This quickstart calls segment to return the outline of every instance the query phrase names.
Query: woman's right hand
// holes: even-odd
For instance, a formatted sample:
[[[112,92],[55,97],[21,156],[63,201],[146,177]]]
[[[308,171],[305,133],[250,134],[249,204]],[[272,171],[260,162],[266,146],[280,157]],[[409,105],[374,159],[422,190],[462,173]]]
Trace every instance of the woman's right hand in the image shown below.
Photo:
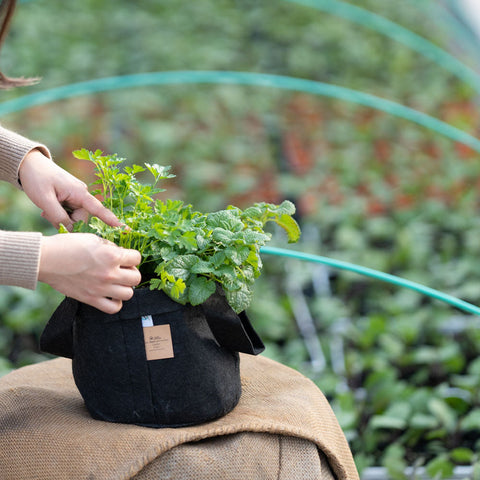
[[[138,251],[121,248],[111,242],[100,238],[95,235],[86,233],[71,233],[42,237],[38,280],[48,284],[61,293],[97,308],[106,313],[112,314],[118,312],[122,306],[122,302],[130,299],[133,295],[133,287],[139,284],[142,278],[137,268],[142,258]]]

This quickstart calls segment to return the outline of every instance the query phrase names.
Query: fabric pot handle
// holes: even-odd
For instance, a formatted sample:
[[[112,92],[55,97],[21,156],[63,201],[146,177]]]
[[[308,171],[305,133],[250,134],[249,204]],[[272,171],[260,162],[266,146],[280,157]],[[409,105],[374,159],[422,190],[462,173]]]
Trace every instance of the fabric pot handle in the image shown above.
[[[73,358],[73,327],[74,321],[79,305],[78,301],[69,297],[65,297],[54,312],[45,327],[40,338],[40,349],[44,352],[68,358]]]
[[[202,304],[207,322],[215,338],[220,345],[232,351],[245,353],[253,355],[257,355],[264,351],[265,347],[262,341],[254,329],[248,317],[244,311],[237,315],[229,305],[223,295],[213,295]]]

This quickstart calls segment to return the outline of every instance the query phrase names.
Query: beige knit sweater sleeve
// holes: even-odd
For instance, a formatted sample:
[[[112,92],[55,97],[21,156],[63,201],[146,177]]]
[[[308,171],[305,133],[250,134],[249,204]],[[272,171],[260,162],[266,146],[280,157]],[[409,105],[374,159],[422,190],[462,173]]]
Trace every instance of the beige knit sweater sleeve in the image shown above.
[[[35,290],[37,283],[40,254],[41,233],[35,232],[13,232],[0,230],[0,285],[7,285],[18,286]],[[0,126],[0,180],[6,181],[19,188],[18,172],[21,163],[26,154],[32,150],[38,148],[51,159],[50,151],[43,145],[32,141]]]

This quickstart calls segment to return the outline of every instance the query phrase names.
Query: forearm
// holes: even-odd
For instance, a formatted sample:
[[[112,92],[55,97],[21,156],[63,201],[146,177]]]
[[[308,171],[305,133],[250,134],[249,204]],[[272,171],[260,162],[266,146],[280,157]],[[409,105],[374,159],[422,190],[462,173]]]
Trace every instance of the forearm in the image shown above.
[[[0,285],[7,285],[24,287],[32,290],[36,288],[38,275],[42,234],[35,232],[9,232],[0,230]]]
[[[18,173],[20,165],[27,153],[35,149],[41,150],[44,155],[51,158],[48,148],[41,144],[28,139],[1,126],[0,127],[0,180],[7,181],[20,189]]]

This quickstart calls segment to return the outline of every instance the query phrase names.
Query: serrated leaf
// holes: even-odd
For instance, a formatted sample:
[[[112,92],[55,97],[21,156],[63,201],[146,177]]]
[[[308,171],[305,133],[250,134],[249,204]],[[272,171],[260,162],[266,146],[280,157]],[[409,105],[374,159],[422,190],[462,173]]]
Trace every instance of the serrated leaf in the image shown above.
[[[245,310],[250,304],[252,296],[252,292],[245,287],[240,289],[231,291],[231,290],[224,289],[226,296],[228,302],[235,312],[239,313]]]
[[[295,206],[292,202],[288,200],[284,200],[277,208],[277,213],[280,215],[286,215],[290,216],[295,214],[296,210]]]
[[[235,265],[239,266],[243,264],[248,258],[250,254],[250,249],[247,245],[239,248],[235,247],[230,247],[226,249],[225,253],[227,258],[229,258]]]
[[[199,305],[203,303],[215,292],[216,288],[215,282],[206,278],[202,276],[197,276],[191,283],[189,287],[188,301],[194,306]]]
[[[167,266],[167,271],[171,274],[176,278],[183,279],[185,282],[191,274],[191,270],[193,266],[199,262],[199,258],[193,255],[184,255],[175,257]]]
[[[225,229],[220,227],[217,227],[213,229],[211,237],[215,242],[225,245],[227,245],[231,243],[232,237],[232,233],[229,231]]]
[[[248,230],[243,234],[243,239],[245,244],[256,244],[260,246],[262,246],[268,241],[271,239],[271,235],[269,233],[265,233],[253,231],[252,230]]]
[[[201,260],[199,260],[196,264],[192,266],[191,271],[192,273],[199,274],[204,274],[213,273],[214,271],[214,266],[209,262]]]
[[[124,170],[129,174],[132,175],[145,171],[146,170],[142,167],[138,165],[135,164],[131,166],[132,167],[126,166]]]
[[[184,279],[178,278],[180,279],[176,279],[172,286],[170,290],[173,297],[178,300],[185,291],[186,286],[183,280]]]
[[[232,280],[232,281],[237,278],[235,267],[235,266],[230,264],[224,263],[214,270],[215,275],[221,277],[225,277],[228,279]]]
[[[193,232],[192,231],[188,231],[179,237],[178,241],[179,245],[183,246],[185,249],[191,252],[197,250],[198,247],[196,239],[197,235]]]
[[[84,148],[81,149],[77,150],[76,150],[72,152],[75,158],[85,160],[90,160],[90,154],[88,150]]]
[[[263,223],[260,220],[264,214],[264,209],[263,209],[257,204],[258,205],[246,208],[242,214],[242,218],[247,219],[250,221],[258,221],[262,227]]]
[[[207,247],[209,243],[207,239],[202,235],[197,233],[195,239],[197,243],[198,249],[202,250]]]
[[[215,229],[219,228],[231,232],[237,232],[242,230],[244,226],[242,221],[229,210],[223,210],[218,212],[214,212],[207,215],[206,223],[209,228]]]
[[[150,280],[150,282],[149,286],[150,290],[160,289],[162,284],[162,281],[158,278],[154,278]]]
[[[218,267],[224,264],[226,259],[226,256],[225,251],[219,251],[210,257],[210,261],[214,267]]]
[[[175,175],[170,173],[169,174],[171,167],[169,166],[162,166],[157,164],[153,164],[145,163],[145,165],[150,172],[154,177],[156,182],[160,179],[166,179],[175,177]]]

